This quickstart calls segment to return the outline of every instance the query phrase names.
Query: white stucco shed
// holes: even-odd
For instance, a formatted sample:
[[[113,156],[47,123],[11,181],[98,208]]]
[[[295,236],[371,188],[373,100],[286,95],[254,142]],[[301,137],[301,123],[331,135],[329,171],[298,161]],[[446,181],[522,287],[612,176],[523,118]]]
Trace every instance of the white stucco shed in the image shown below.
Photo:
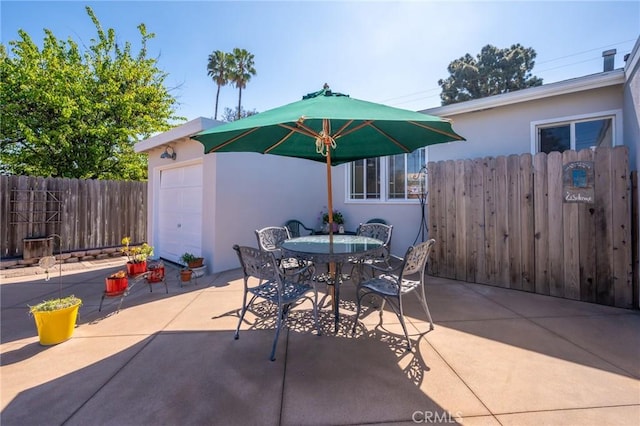
[[[240,267],[233,248],[233,244],[256,246],[255,230],[266,226],[281,225],[293,217],[315,226],[317,214],[326,202],[325,165],[304,160],[251,153],[233,153],[205,154],[202,144],[189,136],[223,123],[201,117],[135,144],[136,151],[148,153],[148,240],[155,249],[155,255],[177,263],[185,251],[204,257],[210,273]],[[175,153],[175,160],[168,155],[161,158],[166,149],[167,154]]]

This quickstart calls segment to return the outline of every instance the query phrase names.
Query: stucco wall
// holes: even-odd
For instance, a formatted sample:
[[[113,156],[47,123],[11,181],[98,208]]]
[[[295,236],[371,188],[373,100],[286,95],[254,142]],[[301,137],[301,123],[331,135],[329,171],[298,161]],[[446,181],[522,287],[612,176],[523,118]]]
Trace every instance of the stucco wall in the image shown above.
[[[159,159],[165,147],[148,150],[150,175],[149,186],[148,234],[152,245],[157,245],[158,236],[154,226],[158,221],[156,203],[159,192],[158,184],[161,170],[199,163],[203,164],[203,193],[202,254],[210,268],[210,273],[239,267],[236,255],[232,248],[233,244],[256,246],[255,230],[266,226],[281,225],[288,219],[296,218],[311,226],[315,226],[317,214],[326,203],[326,181],[324,165],[308,161],[253,153],[225,153],[204,155],[203,146],[195,140],[184,138],[170,143],[177,153],[177,160]]]
[[[209,230],[207,235],[213,242],[213,262],[215,271],[239,267],[235,253],[232,249],[233,244],[256,246],[257,242],[254,231],[267,226],[282,225],[289,219],[297,219],[310,226],[314,226],[317,214],[326,203],[326,186],[325,167],[321,164],[305,160],[252,153],[222,153],[208,156],[215,165],[205,164],[205,170],[215,170],[216,184],[205,187],[205,198],[214,203],[206,206],[205,213],[213,209],[215,229]]]
[[[635,55],[635,62],[626,70],[627,81],[624,88],[624,108],[625,136],[625,144],[629,146],[630,166],[630,170],[637,170],[640,163],[640,65],[640,61],[637,57],[640,53],[637,49],[640,49],[640,38],[634,47]],[[636,222],[636,229],[640,229],[640,216],[635,218]],[[640,189],[636,189],[636,199],[640,199]],[[636,250],[640,253],[640,238]],[[638,299],[636,302],[640,305],[640,295],[637,295]],[[637,263],[633,268],[638,268]]]
[[[435,145],[428,148],[428,161],[435,161],[458,159],[463,159],[524,153],[531,152],[531,122],[621,109],[623,104],[623,90],[621,86],[611,86],[603,88],[552,97],[470,113],[466,113],[447,117],[453,120],[453,127],[455,131],[466,138],[468,142]]]
[[[281,225],[288,219],[297,218],[310,227],[319,227],[319,213],[327,204],[326,165],[305,160],[250,153],[221,153],[216,155],[209,154],[204,156],[204,181],[216,184],[205,184],[203,206],[203,253],[212,266],[212,271],[221,271],[238,267],[238,261],[232,249],[233,244],[256,246],[255,230],[266,226]],[[345,204],[345,166],[332,167],[334,208],[344,211],[347,230],[355,230],[358,224],[374,217],[382,217],[394,225],[392,248],[394,254],[403,255],[407,247],[415,241],[421,220],[419,204],[415,203],[382,204],[378,203],[362,204]]]
[[[637,60],[632,68],[627,71],[627,81],[624,87],[624,122],[625,144],[629,145],[630,161],[630,166],[631,170],[636,170],[640,164],[640,150],[638,147],[640,141],[640,60]]]
[[[392,253],[402,257],[409,245],[413,244],[420,228],[421,220],[421,211],[419,203],[415,201],[385,202],[375,201],[368,202],[364,201],[350,202],[346,200],[347,193],[346,176],[347,166],[338,166],[333,168],[334,184],[334,206],[344,213],[347,230],[355,230],[359,224],[373,218],[383,218],[393,226],[391,249]]]

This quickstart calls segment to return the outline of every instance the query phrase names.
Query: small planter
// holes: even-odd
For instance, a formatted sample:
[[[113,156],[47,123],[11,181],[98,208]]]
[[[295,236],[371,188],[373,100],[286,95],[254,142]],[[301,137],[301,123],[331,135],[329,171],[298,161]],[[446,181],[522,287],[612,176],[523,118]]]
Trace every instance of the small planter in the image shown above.
[[[127,256],[128,260],[127,265],[127,272],[129,276],[134,276],[147,272],[147,259],[153,255],[153,247],[145,243],[139,246],[131,246],[131,238],[127,236],[121,239],[123,246],[120,251]]]
[[[39,338],[39,343],[44,346],[59,344],[71,338],[74,330],[81,301],[77,298],[77,303],[71,306],[55,310],[45,311],[32,309],[31,313],[34,317],[35,322]]]
[[[105,278],[105,292],[107,296],[114,296],[122,294],[125,292],[128,286],[128,279],[123,270],[120,272]]]
[[[191,279],[193,271],[189,269],[185,270],[181,270],[180,273],[180,277],[182,282],[189,282]]]
[[[152,264],[148,266],[149,273],[146,280],[150,283],[155,283],[162,282],[164,278],[165,274],[165,269],[164,264],[160,263]]]
[[[140,261],[138,262],[127,262],[126,266],[127,268],[127,272],[129,276],[132,276],[141,274],[147,271],[147,265],[146,261]]]
[[[200,257],[192,261],[188,262],[188,267],[191,269],[199,268],[203,266],[203,264],[204,258]]]

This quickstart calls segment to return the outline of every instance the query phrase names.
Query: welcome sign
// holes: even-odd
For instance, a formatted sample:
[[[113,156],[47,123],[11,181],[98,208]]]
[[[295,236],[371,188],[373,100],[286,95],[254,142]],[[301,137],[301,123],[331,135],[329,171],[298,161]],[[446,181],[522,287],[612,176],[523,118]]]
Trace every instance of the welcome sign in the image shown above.
[[[594,203],[594,163],[591,161],[578,161],[568,163],[563,166],[563,188],[564,202],[571,203]]]

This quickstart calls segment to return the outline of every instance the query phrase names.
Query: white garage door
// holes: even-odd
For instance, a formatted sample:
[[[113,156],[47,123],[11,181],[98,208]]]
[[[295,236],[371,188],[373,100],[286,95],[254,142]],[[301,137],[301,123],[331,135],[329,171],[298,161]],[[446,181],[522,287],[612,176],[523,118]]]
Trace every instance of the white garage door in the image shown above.
[[[202,164],[188,166],[160,171],[160,190],[158,208],[158,242],[155,255],[171,261],[178,262],[182,254],[186,252],[201,256],[202,202]]]

